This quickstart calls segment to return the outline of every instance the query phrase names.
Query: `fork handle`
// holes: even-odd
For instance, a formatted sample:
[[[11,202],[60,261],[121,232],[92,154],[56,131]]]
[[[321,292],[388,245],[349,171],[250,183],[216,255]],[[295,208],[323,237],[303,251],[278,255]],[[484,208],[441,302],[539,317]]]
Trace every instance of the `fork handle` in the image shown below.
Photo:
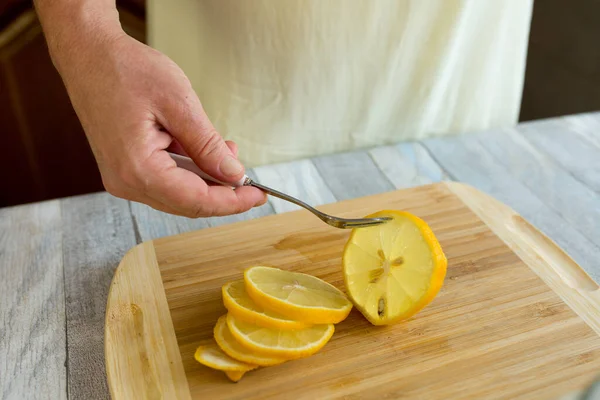
[[[249,177],[245,174],[240,180],[234,183],[229,183],[223,182],[212,177],[200,169],[194,162],[191,158],[176,154],[175,153],[167,152],[172,159],[176,162],[178,167],[185,169],[197,175],[203,179],[226,186],[231,187],[239,187],[244,186],[244,184]]]

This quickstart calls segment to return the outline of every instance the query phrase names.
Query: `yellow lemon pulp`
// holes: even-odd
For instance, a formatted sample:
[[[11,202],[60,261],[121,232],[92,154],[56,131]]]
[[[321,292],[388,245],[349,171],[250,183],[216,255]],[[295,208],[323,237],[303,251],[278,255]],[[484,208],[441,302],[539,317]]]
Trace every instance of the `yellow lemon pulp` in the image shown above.
[[[309,324],[327,324],[338,323],[345,319],[351,310],[352,304],[342,291],[326,282],[314,276],[267,267],[258,266],[249,268],[245,271],[244,278],[246,291],[252,300],[261,307],[272,310],[289,318]]]
[[[423,220],[407,212],[393,211],[381,211],[366,218],[391,216],[394,220],[381,225],[353,230],[344,250],[343,259],[343,269],[346,287],[349,295],[356,306],[370,322],[376,325],[383,325],[409,318],[433,300],[441,288],[446,273],[447,261],[439,243],[431,230]]]
[[[270,366],[280,364],[286,361],[284,358],[280,358],[267,356],[263,356],[245,347],[238,342],[231,333],[227,325],[227,316],[225,315],[220,317],[214,329],[214,337],[221,350],[234,359],[250,364],[261,366]]]
[[[291,319],[256,304],[247,294],[244,281],[239,281],[231,282],[224,285],[222,289],[223,302],[229,313],[233,314],[237,318],[258,325],[270,328],[281,329],[299,329],[307,327],[308,324]]]
[[[227,324],[236,341],[258,354],[274,357],[289,359],[301,358],[314,354],[326,344],[334,333],[334,324],[316,325],[300,330],[282,330],[266,328],[251,324],[241,320],[236,319],[232,314],[227,314]]]

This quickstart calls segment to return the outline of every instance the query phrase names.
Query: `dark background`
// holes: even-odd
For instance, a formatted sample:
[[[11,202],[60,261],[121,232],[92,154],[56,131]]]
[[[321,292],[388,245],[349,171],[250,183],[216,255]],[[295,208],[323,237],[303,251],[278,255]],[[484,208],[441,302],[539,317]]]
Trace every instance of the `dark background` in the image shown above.
[[[81,127],[70,104],[61,80],[51,63],[40,26],[29,0],[0,0],[0,170],[0,207],[103,190],[100,176]],[[600,0],[536,0],[534,6],[520,119],[523,121],[600,110]],[[145,41],[145,0],[117,1],[124,29],[139,41]]]

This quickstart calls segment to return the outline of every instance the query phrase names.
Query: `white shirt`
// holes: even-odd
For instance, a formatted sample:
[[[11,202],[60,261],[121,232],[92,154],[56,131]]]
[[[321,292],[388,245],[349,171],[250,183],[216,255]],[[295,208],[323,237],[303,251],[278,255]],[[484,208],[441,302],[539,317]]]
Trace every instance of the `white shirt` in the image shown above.
[[[223,136],[238,143],[241,160],[249,166],[278,162],[437,135],[445,135],[513,125],[517,122],[520,105],[529,30],[533,0],[172,0],[168,1],[150,0],[148,4],[149,42],[180,65],[189,78],[211,120]]]

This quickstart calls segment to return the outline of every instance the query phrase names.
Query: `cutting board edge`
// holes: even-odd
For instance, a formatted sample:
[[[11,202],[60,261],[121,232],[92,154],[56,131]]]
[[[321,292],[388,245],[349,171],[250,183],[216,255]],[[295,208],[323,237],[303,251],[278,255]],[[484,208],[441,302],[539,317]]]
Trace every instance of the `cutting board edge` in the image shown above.
[[[154,248],[153,241],[146,241],[130,249],[122,259],[114,274],[109,291],[105,316],[104,344],[106,373],[111,399],[167,398],[186,400],[192,400],[180,353]]]
[[[191,399],[190,392],[175,334],[155,252],[153,241],[146,241],[134,247],[124,256],[115,273],[110,288],[107,302],[105,332],[105,354],[107,377],[112,399],[129,399],[152,396],[156,394],[178,399]],[[563,250],[509,207],[490,196],[468,185],[454,182],[446,182],[434,185],[443,185],[455,195],[470,209],[575,312],[600,336],[600,300],[598,286]],[[152,352],[146,350],[151,345],[158,346],[158,351]],[[156,353],[159,357],[146,357]],[[140,331],[140,320],[144,329]]]
[[[487,226],[577,314],[600,336],[600,292],[598,284],[560,247],[511,208],[493,197],[467,184],[456,182],[444,182],[443,184],[477,215]]]

